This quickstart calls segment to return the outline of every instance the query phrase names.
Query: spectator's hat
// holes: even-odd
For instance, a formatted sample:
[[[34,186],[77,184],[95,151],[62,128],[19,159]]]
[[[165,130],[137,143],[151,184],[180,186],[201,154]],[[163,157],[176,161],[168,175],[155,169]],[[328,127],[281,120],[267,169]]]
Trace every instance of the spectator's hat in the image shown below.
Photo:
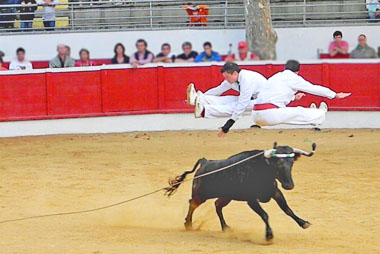
[[[247,47],[247,43],[244,41],[240,41],[238,44],[238,48],[246,48]]]

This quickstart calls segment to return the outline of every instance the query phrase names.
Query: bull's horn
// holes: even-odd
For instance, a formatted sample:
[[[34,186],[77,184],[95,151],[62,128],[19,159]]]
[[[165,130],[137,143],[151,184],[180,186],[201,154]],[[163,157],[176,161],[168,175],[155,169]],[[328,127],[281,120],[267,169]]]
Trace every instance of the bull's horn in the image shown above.
[[[264,157],[266,158],[270,158],[274,155],[272,154],[277,150],[275,149],[267,149],[269,150],[265,150],[264,153]]]
[[[276,149],[277,147],[277,142],[274,142],[273,149]]]
[[[299,155],[304,155],[309,157],[313,155],[315,153],[316,145],[314,142],[312,145],[312,151],[309,153],[300,149],[295,148],[293,149],[294,153],[301,154]]]

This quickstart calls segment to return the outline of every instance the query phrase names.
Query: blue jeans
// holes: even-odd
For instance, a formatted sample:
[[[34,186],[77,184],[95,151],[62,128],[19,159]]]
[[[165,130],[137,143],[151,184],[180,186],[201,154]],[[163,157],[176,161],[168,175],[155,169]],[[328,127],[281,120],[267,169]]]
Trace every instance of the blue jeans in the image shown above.
[[[31,21],[27,22],[21,22],[21,28],[32,28],[33,22],[29,22]]]
[[[44,27],[49,28],[47,29],[45,30],[54,30],[55,25],[55,21],[43,21]]]

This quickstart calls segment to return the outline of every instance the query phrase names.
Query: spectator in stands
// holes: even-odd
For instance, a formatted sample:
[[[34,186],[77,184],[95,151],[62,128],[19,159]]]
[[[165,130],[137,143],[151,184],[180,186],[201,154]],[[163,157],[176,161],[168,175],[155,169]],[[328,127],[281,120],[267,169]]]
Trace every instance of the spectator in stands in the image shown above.
[[[240,41],[238,44],[238,51],[235,55],[235,53],[226,57],[225,61],[227,62],[236,61],[249,61],[260,60],[259,57],[252,52],[248,51],[248,47],[246,42],[244,41]]]
[[[33,69],[31,62],[30,62],[25,59],[25,49],[24,49],[20,47],[16,50],[16,54],[17,58],[12,61],[11,62],[9,66],[9,70],[29,70]]]
[[[125,54],[125,48],[123,44],[121,43],[117,43],[114,48],[114,54],[115,54],[111,61],[112,64],[127,64],[130,62],[130,58],[126,55]]]
[[[207,26],[207,15],[209,15],[209,9],[207,5],[194,5],[190,3],[186,5],[185,4],[185,8],[187,13],[190,17],[190,26]]]
[[[77,67],[90,66],[94,66],[95,64],[95,62],[91,60],[90,59],[90,54],[88,50],[86,49],[81,49],[79,52],[80,60],[76,61],[75,66]]]
[[[65,46],[66,50],[67,54],[66,52],[67,56],[71,56],[71,50],[70,46],[66,45]]]
[[[194,62],[194,61],[198,54],[196,51],[192,51],[192,44],[189,42],[184,42],[182,45],[183,53],[177,56],[175,62]]]
[[[356,48],[351,52],[350,58],[356,58],[356,59],[360,58],[364,59],[365,58],[377,58],[377,54],[375,50],[367,45],[367,39],[365,35],[364,34],[360,34],[358,38],[358,44]]]
[[[145,40],[141,39],[138,39],[136,43],[137,52],[131,55],[130,61],[134,68],[135,68],[139,65],[141,65],[153,62],[154,58],[154,54],[147,50],[147,43]]]
[[[0,55],[0,71],[3,71],[8,69],[3,66],[4,61],[3,63],[3,59]]]
[[[171,47],[169,43],[163,43],[161,47],[161,51],[160,53],[156,55],[156,57],[153,62],[158,63],[156,62],[172,63],[175,61],[176,57],[172,52],[171,54]]]
[[[370,19],[373,20],[379,17],[380,17],[380,4],[378,0],[366,0],[366,8],[367,8]]]
[[[339,55],[343,55],[347,54],[349,46],[347,42],[342,40],[342,38],[343,36],[341,31],[335,31],[333,34],[334,41],[330,43],[329,48],[329,52],[331,57],[333,57]]]
[[[18,0],[3,0],[1,1],[0,2],[0,28],[13,28],[14,26],[14,22],[16,18],[16,14],[15,13],[17,12],[16,8],[8,7],[2,7],[2,5],[14,5],[19,3]]]
[[[222,61],[222,59],[220,55],[216,52],[212,50],[212,46],[210,42],[206,42],[203,44],[204,52],[200,53],[195,59],[195,62],[205,62],[218,61]]]
[[[67,49],[66,45],[60,44],[57,47],[57,49],[58,55],[49,61],[49,68],[60,68],[71,67],[75,66],[74,60],[68,55]]]
[[[33,25],[33,20],[35,16],[34,12],[35,12],[37,8],[35,0],[21,0],[21,3],[22,7],[20,8],[20,12],[21,28],[26,30],[27,31],[31,29]]]
[[[59,0],[38,0],[38,5],[42,5],[43,6],[43,10],[42,17],[44,26],[46,29],[47,30],[54,30],[56,17],[55,16],[55,5],[59,3]]]

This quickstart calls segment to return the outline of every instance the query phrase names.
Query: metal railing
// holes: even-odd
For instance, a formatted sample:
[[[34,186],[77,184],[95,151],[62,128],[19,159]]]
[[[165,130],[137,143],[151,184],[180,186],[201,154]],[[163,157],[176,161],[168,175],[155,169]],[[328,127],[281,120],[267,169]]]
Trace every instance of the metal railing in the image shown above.
[[[100,31],[145,30],[198,28],[208,29],[245,28],[245,8],[242,0],[208,1],[192,1],[193,4],[203,4],[208,6],[209,12],[206,25],[190,22],[190,17],[184,7],[184,2],[176,0],[137,0],[133,1],[123,0],[112,0],[110,1],[99,1],[79,2],[59,3],[55,5],[55,22],[54,27],[44,26],[49,25],[46,21],[44,8],[52,6],[34,5],[26,7],[39,8],[35,11],[30,11],[22,5],[0,5],[0,34],[36,32],[51,32]],[[273,25],[277,27],[320,26],[353,25],[371,24],[376,25],[380,24],[380,19],[371,20],[364,0],[338,1],[295,0],[291,1],[272,1],[271,8]]]

